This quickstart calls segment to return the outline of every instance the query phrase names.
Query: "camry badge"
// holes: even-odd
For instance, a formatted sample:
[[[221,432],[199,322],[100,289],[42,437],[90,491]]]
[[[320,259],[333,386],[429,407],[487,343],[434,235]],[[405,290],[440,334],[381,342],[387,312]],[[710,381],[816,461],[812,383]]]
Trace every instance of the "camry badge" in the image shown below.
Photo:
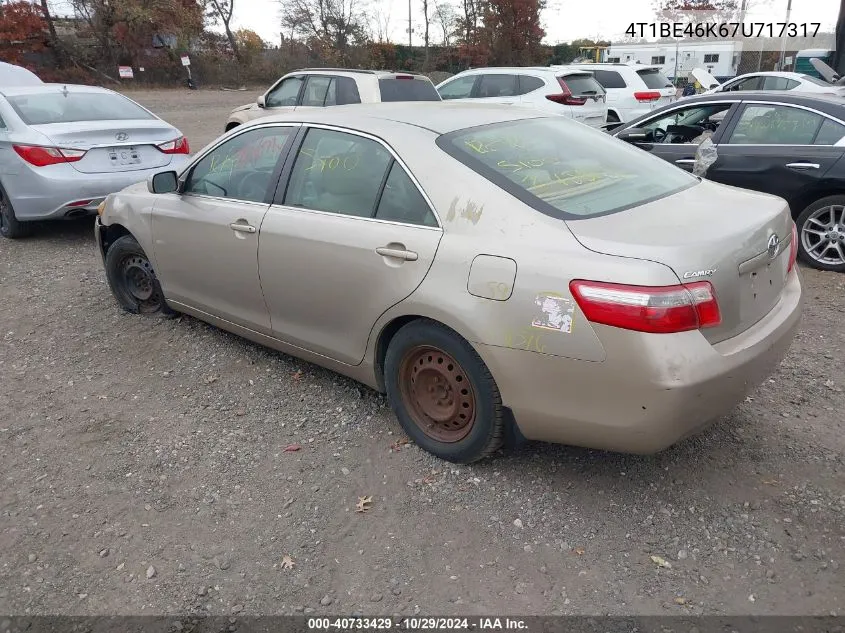
[[[690,279],[704,277],[710,277],[716,272],[716,268],[712,268],[714,269],[709,269],[693,271],[688,271],[683,274],[683,279]]]
[[[128,140],[129,136],[128,134],[124,132],[120,132],[115,135],[116,140],[119,141],[124,141]]]
[[[780,241],[777,235],[773,234],[769,239],[767,245],[767,252],[770,258],[773,259],[776,257],[779,251]]]

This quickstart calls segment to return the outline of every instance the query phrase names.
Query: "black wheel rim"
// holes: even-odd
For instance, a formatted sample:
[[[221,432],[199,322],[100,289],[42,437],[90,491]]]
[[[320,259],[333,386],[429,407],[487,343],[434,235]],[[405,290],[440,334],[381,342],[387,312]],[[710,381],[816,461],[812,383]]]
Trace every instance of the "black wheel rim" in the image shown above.
[[[135,254],[126,257],[120,262],[119,271],[119,278],[123,291],[137,303],[140,312],[145,313],[155,312],[161,308],[162,299],[152,266],[147,258],[141,255]]]

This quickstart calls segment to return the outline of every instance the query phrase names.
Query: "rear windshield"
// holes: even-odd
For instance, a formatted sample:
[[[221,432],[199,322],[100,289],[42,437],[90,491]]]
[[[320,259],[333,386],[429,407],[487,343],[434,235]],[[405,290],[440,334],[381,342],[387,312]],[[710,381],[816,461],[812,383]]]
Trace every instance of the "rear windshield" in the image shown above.
[[[573,96],[603,94],[606,92],[591,74],[584,74],[582,75],[567,75],[560,78],[567,86],[571,92]]]
[[[154,116],[130,100],[120,95],[111,93],[72,93],[57,92],[6,96],[8,100],[20,118],[29,125],[107,120],[123,120],[154,119]]]
[[[665,161],[602,132],[564,119],[544,117],[500,123],[461,130],[441,136],[436,140],[439,147],[500,187],[539,211],[560,219],[588,218],[620,211],[668,196],[696,184],[698,180],[692,175]]]
[[[648,88],[652,89],[671,88],[673,85],[668,78],[663,75],[659,70],[642,70],[637,72]]]
[[[441,97],[430,80],[406,79],[387,78],[385,79],[379,79],[379,83],[381,98],[381,102],[415,101],[440,101]]]
[[[823,80],[806,74],[799,75],[802,80],[812,83],[816,85],[827,87],[832,87],[831,84]]]

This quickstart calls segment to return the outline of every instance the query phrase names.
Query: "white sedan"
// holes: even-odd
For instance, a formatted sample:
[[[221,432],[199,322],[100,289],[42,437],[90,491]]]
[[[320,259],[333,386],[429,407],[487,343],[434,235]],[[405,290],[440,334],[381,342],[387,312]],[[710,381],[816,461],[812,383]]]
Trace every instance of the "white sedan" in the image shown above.
[[[707,94],[735,91],[753,91],[764,90],[793,91],[810,93],[835,94],[845,97],[845,87],[835,86],[821,79],[801,73],[772,71],[746,74],[738,76],[720,85],[715,79],[704,81],[698,80],[701,85],[711,88],[704,93]],[[694,75],[697,79],[701,69],[696,69]],[[714,88],[713,83],[718,84]]]

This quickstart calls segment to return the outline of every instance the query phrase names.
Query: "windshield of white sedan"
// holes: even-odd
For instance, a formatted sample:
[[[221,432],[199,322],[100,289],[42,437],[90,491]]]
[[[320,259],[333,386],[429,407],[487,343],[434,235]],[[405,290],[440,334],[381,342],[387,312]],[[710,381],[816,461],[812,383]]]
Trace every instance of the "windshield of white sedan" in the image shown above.
[[[616,212],[668,196],[697,183],[697,179],[680,169],[643,151],[586,126],[558,118],[537,118],[462,130],[442,136],[436,141],[442,149],[507,191],[543,212],[563,219],[589,217]]]
[[[99,93],[93,92],[77,93],[63,92],[28,94],[6,96],[8,100],[20,118],[28,125],[34,125],[88,121],[153,119],[154,116],[133,102],[120,95],[108,93]]]

